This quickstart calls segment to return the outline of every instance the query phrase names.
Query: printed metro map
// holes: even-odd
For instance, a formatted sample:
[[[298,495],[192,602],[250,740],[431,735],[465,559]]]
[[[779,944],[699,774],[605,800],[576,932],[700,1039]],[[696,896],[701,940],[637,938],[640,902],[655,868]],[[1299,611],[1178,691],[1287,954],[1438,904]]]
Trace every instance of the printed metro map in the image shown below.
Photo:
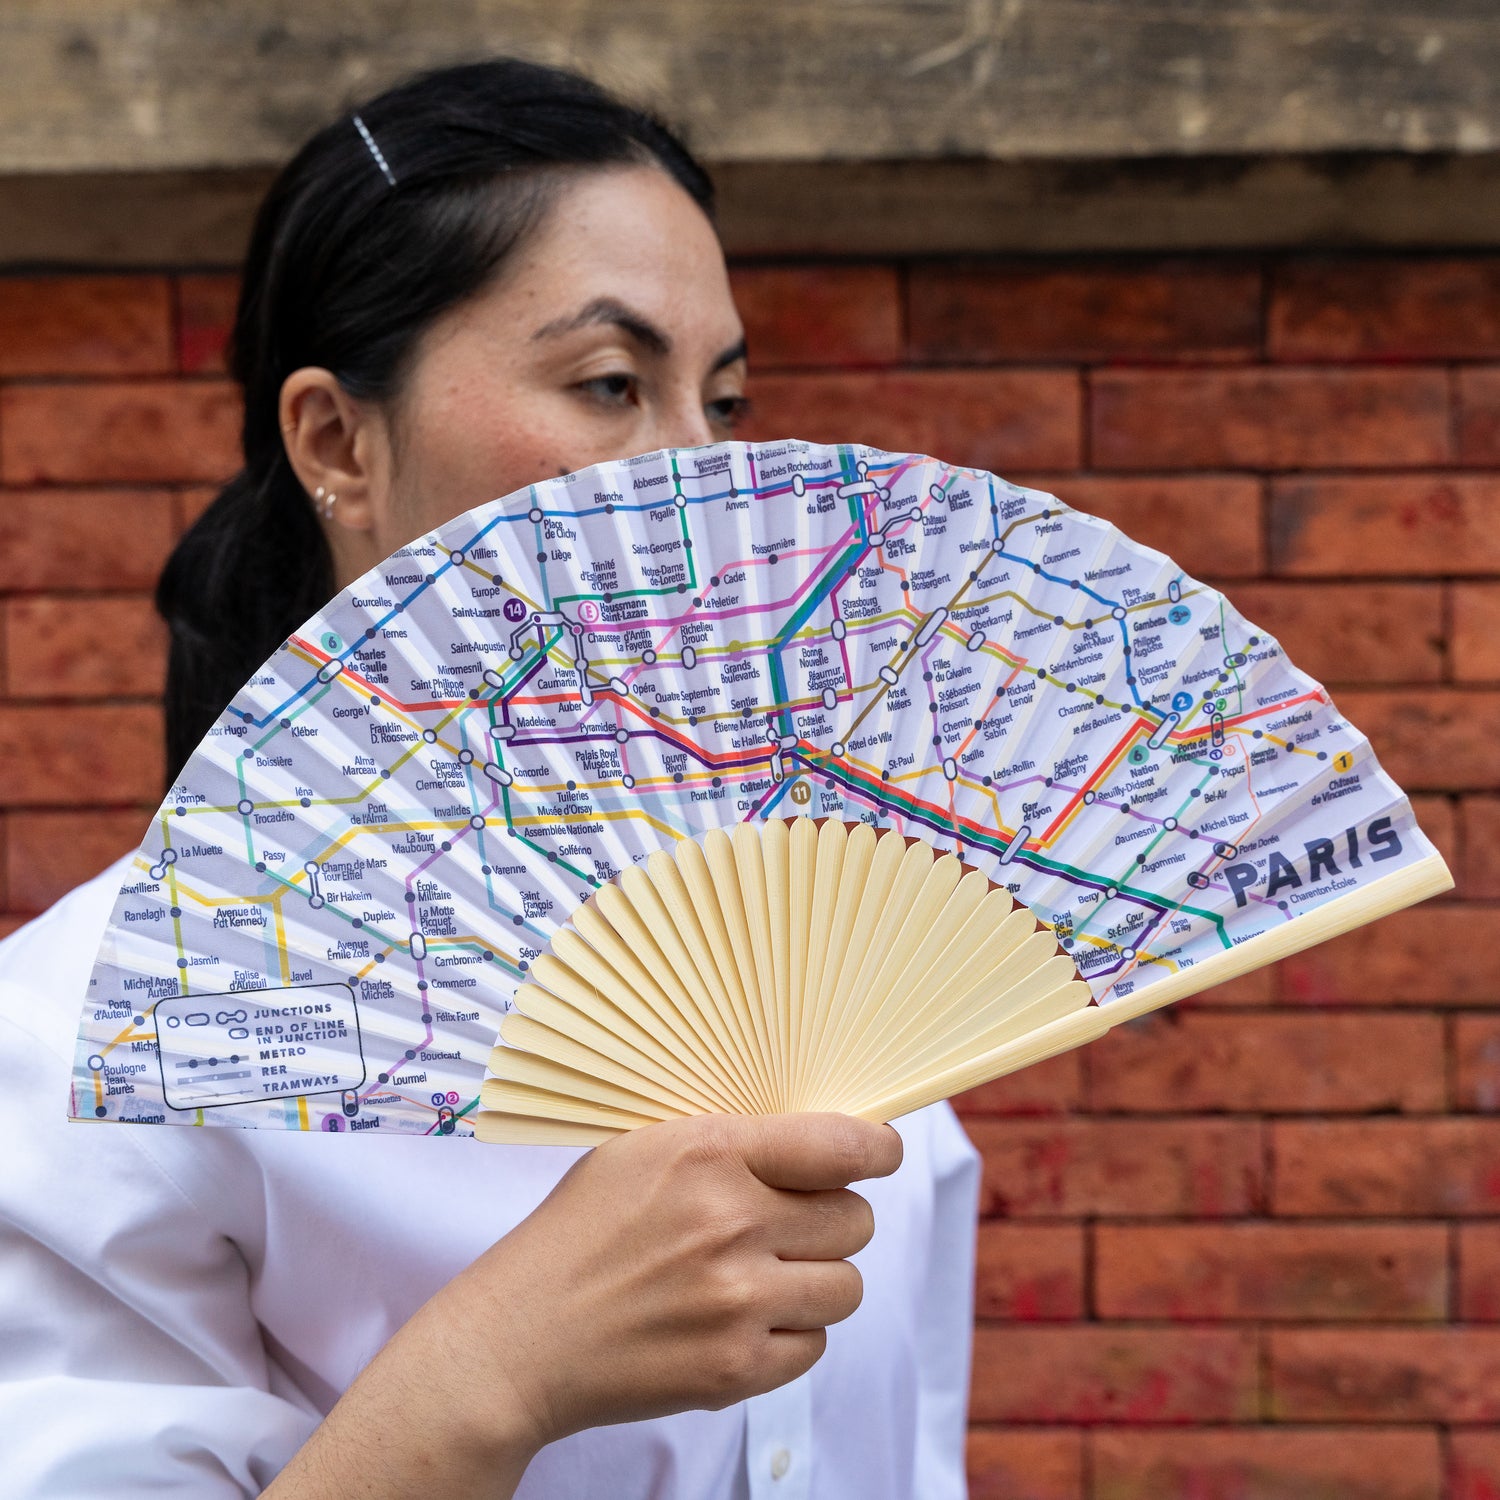
[[[589,891],[657,848],[748,817],[835,816],[917,833],[1004,884],[1052,928],[1103,1005],[1432,853],[1404,798],[1326,695],[1213,589],[1053,497],[927,457],[786,442],[668,451],[585,470],[468,512],[394,554],[296,632],[234,699],[163,804],[123,885],[85,1001],[71,1111],[78,1118],[466,1136],[499,1021],[532,961]]]

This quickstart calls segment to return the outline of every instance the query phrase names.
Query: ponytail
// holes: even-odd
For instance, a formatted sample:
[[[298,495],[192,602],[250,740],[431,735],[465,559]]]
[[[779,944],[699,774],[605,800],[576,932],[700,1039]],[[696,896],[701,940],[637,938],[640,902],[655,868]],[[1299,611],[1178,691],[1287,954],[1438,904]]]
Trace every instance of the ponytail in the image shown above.
[[[171,641],[166,680],[166,749],[170,783],[239,688],[301,622],[318,610],[336,592],[331,550],[306,495],[283,455],[259,481],[243,470],[223,488],[174,549],[157,583],[156,608],[168,625]]]

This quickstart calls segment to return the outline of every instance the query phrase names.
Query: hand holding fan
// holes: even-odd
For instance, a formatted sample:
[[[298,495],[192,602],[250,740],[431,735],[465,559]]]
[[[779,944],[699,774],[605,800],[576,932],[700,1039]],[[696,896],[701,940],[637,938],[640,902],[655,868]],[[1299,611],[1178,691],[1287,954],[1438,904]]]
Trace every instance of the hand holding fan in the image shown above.
[[[1265,634],[1166,559],[1046,495],[924,457],[786,442],[661,452],[576,473],[471,511],[393,555],[295,633],[227,709],[171,790],[120,894],[90,985],[75,1068],[74,1116],[589,1143],[649,1120],[702,1111],[831,1108],[885,1119],[1096,1036],[1110,1026],[1449,887],[1448,872],[1361,736]]]

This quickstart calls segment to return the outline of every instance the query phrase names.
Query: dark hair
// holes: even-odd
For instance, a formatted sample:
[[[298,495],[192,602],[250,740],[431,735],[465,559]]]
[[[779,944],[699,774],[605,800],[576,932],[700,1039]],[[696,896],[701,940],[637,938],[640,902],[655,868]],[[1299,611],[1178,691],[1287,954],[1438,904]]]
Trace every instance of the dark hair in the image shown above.
[[[279,425],[279,393],[286,376],[301,366],[327,367],[354,396],[378,399],[396,394],[415,343],[438,316],[480,291],[540,217],[564,172],[644,162],[660,166],[710,215],[712,183],[681,142],[659,121],[572,72],[500,58],[421,74],[366,103],[314,135],[275,179],[258,213],[247,254],[231,343],[231,368],[244,393],[243,467],[174,549],[157,586],[156,603],[171,633],[165,700],[169,785],[207,730],[258,665],[335,593],[332,558],[312,505],[288,462]]]

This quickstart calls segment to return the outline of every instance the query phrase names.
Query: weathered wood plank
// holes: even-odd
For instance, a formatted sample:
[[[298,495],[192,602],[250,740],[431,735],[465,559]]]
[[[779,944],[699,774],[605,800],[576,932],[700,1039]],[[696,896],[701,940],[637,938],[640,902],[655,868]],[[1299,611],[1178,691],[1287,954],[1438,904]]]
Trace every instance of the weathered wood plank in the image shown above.
[[[1352,247],[1430,248],[1500,246],[1500,153],[1445,157],[1371,156],[1018,163],[995,162],[733,163],[718,166],[721,234],[729,251],[739,256],[1005,254]],[[229,172],[0,175],[0,272],[25,267],[232,266],[241,256],[254,209],[271,175],[261,168]]]
[[[412,69],[501,50],[582,66],[683,123],[709,160],[724,162],[974,158],[1051,159],[1354,151],[1480,151],[1500,146],[1500,10],[1492,0],[1107,0],[553,0],[343,0],[339,4],[283,0],[8,0],[0,8],[0,172],[192,169],[257,165],[280,160],[312,129],[350,102]]]
[[[1329,247],[1429,248],[1500,245],[1500,154],[1434,156],[1358,154],[1069,161],[950,161],[783,165],[745,162],[719,167],[721,235],[730,252],[745,255],[840,254],[899,255],[1234,250]]]

